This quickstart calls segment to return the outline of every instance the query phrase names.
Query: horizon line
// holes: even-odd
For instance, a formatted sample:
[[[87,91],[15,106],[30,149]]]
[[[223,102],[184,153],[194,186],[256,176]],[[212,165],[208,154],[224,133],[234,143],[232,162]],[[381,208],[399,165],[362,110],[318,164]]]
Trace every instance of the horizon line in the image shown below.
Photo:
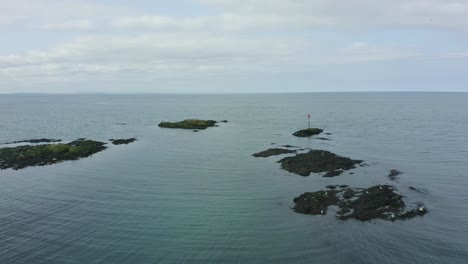
[[[269,94],[296,94],[329,93],[468,93],[468,91],[313,91],[307,92],[223,92],[219,93],[213,92],[173,92],[175,93],[165,92],[24,92],[0,93],[0,95],[230,95]]]

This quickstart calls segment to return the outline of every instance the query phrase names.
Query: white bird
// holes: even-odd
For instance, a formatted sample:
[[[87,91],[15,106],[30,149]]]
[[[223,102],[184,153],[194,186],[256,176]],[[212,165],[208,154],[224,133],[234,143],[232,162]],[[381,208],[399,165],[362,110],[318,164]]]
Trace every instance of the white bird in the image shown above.
[[[391,213],[391,218],[394,219],[395,218],[395,214],[393,213]]]
[[[323,210],[321,210],[321,214],[324,214]]]

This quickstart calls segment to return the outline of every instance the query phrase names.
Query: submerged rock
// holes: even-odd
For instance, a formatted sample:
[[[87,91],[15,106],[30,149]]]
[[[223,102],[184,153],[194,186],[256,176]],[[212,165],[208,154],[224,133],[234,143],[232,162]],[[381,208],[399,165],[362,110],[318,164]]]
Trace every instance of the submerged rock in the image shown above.
[[[297,148],[299,147],[295,146],[287,144],[288,145],[283,145],[280,147],[289,148]]]
[[[136,138],[130,138],[128,139],[110,139],[108,140],[112,142],[112,144],[117,145],[128,144],[133,142],[137,140]]]
[[[105,143],[91,140],[86,140],[78,140],[65,144],[60,143],[58,144],[52,144],[32,145],[3,148],[0,149],[0,169],[7,169],[11,168],[16,170],[32,166],[43,166],[57,163],[68,160],[75,160],[90,156],[105,149],[106,149]]]
[[[63,140],[57,139],[53,139],[41,138],[39,139],[34,139],[26,140],[16,141],[8,143],[6,144],[10,144],[27,143],[51,143],[60,142]]]
[[[336,170],[334,171],[330,171],[326,173],[323,177],[333,177],[341,175],[344,172],[340,170]]]
[[[193,129],[191,130],[200,129],[205,129],[209,127],[212,127],[216,125],[217,121],[211,120],[188,119],[178,122],[162,122],[158,124],[159,127],[168,128]]]
[[[402,174],[401,173],[401,172],[395,169],[391,169],[389,174],[388,177],[391,180],[396,180],[398,179],[398,175]]]
[[[257,157],[268,157],[276,155],[280,155],[285,154],[294,153],[297,151],[287,149],[277,148],[273,148],[253,154],[252,156]]]
[[[333,189],[325,191],[307,192],[293,199],[295,205],[293,209],[296,213],[316,215],[321,214],[326,214],[329,206],[332,205],[338,206],[339,209],[336,214],[337,219],[342,220],[354,219],[362,221],[368,221],[374,219],[380,219],[393,221],[400,219],[408,219],[417,216],[421,216],[427,213],[427,209],[422,204],[418,204],[417,208],[408,211],[401,195],[396,192],[394,187],[387,185],[379,185],[368,188],[346,188],[338,190]]]
[[[286,157],[277,162],[281,163],[281,168],[286,170],[290,172],[298,174],[302,176],[308,176],[312,173],[328,172],[333,171],[339,170],[343,171],[348,170],[355,168],[355,165],[364,161],[360,160],[353,160],[349,158],[339,156],[335,154],[328,151],[322,150],[311,150],[307,153],[303,153],[299,154],[293,157]],[[334,172],[331,174],[335,174],[338,172]]]
[[[315,135],[317,135],[323,132],[323,130],[318,128],[308,128],[306,129],[300,130],[292,134],[295,136],[300,137],[309,137]]]

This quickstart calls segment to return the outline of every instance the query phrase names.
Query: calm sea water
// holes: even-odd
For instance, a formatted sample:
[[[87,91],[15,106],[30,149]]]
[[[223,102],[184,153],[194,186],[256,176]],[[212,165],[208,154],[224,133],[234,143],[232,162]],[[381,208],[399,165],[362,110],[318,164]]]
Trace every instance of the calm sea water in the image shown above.
[[[444,93],[326,93],[318,94],[230,95],[0,95],[0,142],[44,137],[71,140],[82,137],[105,141],[111,138],[137,137],[139,141],[128,145],[114,146],[89,158],[42,167],[0,171],[0,263],[439,263],[468,263],[468,94]],[[366,187],[385,183],[393,184],[405,195],[408,205],[422,201],[430,211],[426,216],[405,221],[339,222],[333,215],[313,216],[295,214],[290,208],[294,197],[306,191],[317,191],[329,184],[348,184],[354,187]],[[271,143],[292,145],[329,150],[348,157],[366,160],[371,166],[356,169],[354,176],[347,173],[335,178],[303,177],[287,173],[279,168],[279,156],[264,159],[254,158],[251,154],[271,147]],[[163,120],[173,121],[186,118],[227,119],[228,123],[196,133],[184,130],[160,129],[156,124]],[[307,125],[307,113],[312,115],[312,124],[332,133],[330,141],[292,137],[291,133]],[[386,176],[391,168],[404,171],[398,182],[390,182]],[[421,193],[408,190],[409,186],[418,187]]]

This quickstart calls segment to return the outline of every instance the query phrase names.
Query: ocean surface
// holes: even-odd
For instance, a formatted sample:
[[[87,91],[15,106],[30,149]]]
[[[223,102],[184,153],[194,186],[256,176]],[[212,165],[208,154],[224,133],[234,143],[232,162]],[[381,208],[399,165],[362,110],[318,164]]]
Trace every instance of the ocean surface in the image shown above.
[[[0,143],[35,138],[56,138],[68,141],[83,137],[103,141],[113,138],[137,137],[139,141],[128,145],[113,146],[88,158],[42,167],[0,171],[0,263],[328,263],[468,263],[468,93],[311,93],[305,94],[208,95],[0,95]],[[392,184],[404,195],[407,205],[423,202],[430,212],[423,217],[393,222],[378,220],[367,222],[336,220],[333,213],[323,216],[300,215],[291,210],[293,198],[304,192],[324,189],[328,184],[347,184],[353,187],[367,187],[377,184]],[[335,178],[324,178],[317,175],[303,177],[283,171],[277,161],[283,157],[253,158],[253,153],[284,144],[331,151],[350,158],[365,160],[370,166],[359,168]],[[161,121],[173,121],[188,118],[198,118],[230,121],[197,133],[190,130],[162,129],[156,125]],[[331,133],[329,141],[293,137],[292,132],[306,127],[308,112],[313,126]],[[398,182],[391,181],[386,177],[392,168],[403,172]],[[418,188],[421,192],[409,190],[410,185]]]

